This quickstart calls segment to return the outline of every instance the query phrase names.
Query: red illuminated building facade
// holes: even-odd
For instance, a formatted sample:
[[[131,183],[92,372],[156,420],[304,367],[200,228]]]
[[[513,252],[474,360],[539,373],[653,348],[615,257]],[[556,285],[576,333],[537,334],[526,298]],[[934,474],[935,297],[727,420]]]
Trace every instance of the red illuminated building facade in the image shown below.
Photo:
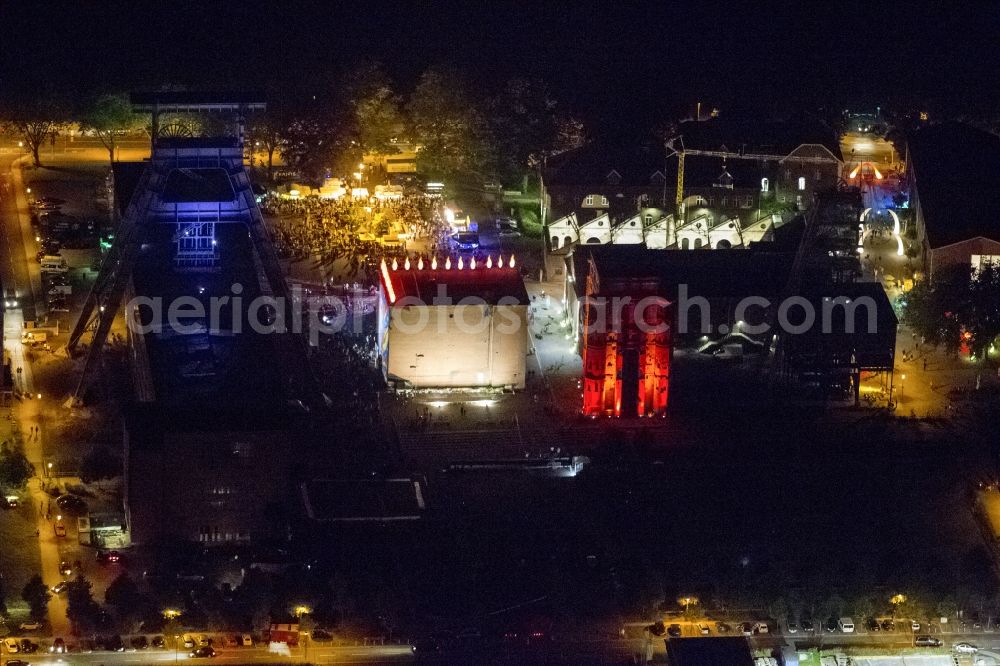
[[[591,271],[586,282],[586,298],[582,300],[583,414],[592,417],[664,417],[667,409],[672,344],[669,302],[660,296],[657,280],[628,280],[622,284],[606,285],[607,290],[601,290],[597,273]]]

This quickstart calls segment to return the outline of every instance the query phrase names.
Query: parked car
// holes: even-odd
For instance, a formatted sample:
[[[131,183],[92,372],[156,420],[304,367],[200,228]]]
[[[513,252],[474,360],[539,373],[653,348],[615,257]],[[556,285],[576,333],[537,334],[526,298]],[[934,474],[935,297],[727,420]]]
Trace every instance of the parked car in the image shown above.
[[[189,635],[185,634],[183,637],[183,646],[186,648],[191,648],[195,647],[195,638]]]
[[[68,651],[64,639],[58,636],[53,642],[53,644],[49,647],[48,652],[56,654],[62,654]]]
[[[881,622],[881,627],[883,631],[895,631],[895,626],[893,619],[886,619]]]
[[[953,645],[953,650],[958,653],[963,654],[973,654],[978,652],[978,647],[966,642],[958,643]]]
[[[915,647],[940,647],[942,644],[942,640],[926,635],[917,635],[914,640]]]
[[[113,635],[112,636],[106,637],[101,640],[101,646],[106,650],[116,652],[122,652],[125,650],[125,646],[120,635]]]
[[[921,625],[919,622],[915,620],[911,620],[911,629],[913,632],[917,632],[921,629]]]
[[[20,646],[17,639],[9,638],[3,640],[3,645],[6,649],[8,653],[14,654],[20,652]]]
[[[701,635],[710,635],[710,630],[709,625],[705,623],[697,623],[697,627]]]
[[[239,637],[235,635],[226,634],[223,639],[223,643],[224,647],[229,648],[233,648],[239,646]]]
[[[881,626],[876,618],[868,618],[865,624],[866,630],[870,632],[877,632],[881,630]]]
[[[749,622],[742,622],[739,626],[741,633],[745,636],[752,636],[753,632],[753,625]]]
[[[211,658],[216,656],[216,653],[213,647],[209,646],[202,646],[190,652],[189,655],[190,658]]]
[[[680,637],[682,633],[680,625],[676,624],[670,624],[667,629],[667,634],[671,637]]]
[[[806,619],[801,621],[801,627],[802,631],[807,632],[813,632],[815,628],[814,623],[810,620]]]
[[[161,636],[155,636],[151,642],[152,647],[155,648],[161,649],[165,647],[165,639]]]
[[[42,624],[35,621],[27,622],[19,624],[19,629],[23,631],[35,631],[41,628]]]
[[[40,646],[36,643],[35,643],[28,639],[21,639],[19,645],[21,653],[30,654],[36,652]]]
[[[72,576],[72,568],[70,564],[65,561],[61,561],[59,569],[61,575],[66,576]]]
[[[798,626],[795,622],[790,622],[787,626],[787,630],[789,634],[794,634],[798,632]]]
[[[717,622],[717,631],[720,633],[729,633],[732,629],[730,625],[724,622]]]
[[[838,625],[836,618],[830,617],[826,622],[824,627],[827,632],[831,633],[836,632]]]
[[[149,642],[146,636],[137,636],[131,639],[130,643],[133,648],[137,650],[146,650],[149,646]]]
[[[251,635],[245,632],[242,636],[242,645],[245,647],[253,647],[253,640]]]
[[[68,586],[68,581],[62,580],[52,587],[51,590],[52,593],[57,595],[61,594],[67,590]]]
[[[769,629],[767,622],[759,622],[754,625],[753,633],[758,634],[769,634]]]

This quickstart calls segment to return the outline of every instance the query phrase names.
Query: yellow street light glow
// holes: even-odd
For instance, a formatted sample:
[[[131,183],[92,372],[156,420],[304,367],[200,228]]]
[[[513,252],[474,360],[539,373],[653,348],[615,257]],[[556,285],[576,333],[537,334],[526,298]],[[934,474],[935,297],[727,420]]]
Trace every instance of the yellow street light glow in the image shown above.
[[[296,617],[301,617],[302,615],[311,614],[312,610],[311,608],[305,605],[297,605],[294,610]]]
[[[163,616],[168,619],[175,619],[181,615],[181,611],[174,609],[165,609],[161,612]]]

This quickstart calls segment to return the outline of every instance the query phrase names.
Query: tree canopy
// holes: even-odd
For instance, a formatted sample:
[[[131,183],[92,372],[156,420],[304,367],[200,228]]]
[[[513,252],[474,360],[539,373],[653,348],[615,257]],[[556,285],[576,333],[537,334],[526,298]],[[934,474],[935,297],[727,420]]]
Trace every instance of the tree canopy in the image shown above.
[[[92,100],[88,105],[80,124],[83,129],[93,130],[109,153],[109,161],[115,161],[115,150],[119,136],[142,125],[142,118],[133,112],[130,101],[125,94],[104,94]]]
[[[918,283],[908,296],[904,319],[926,342],[955,352],[965,343],[978,358],[983,358],[1000,332],[1000,267],[985,263],[978,271],[965,264],[943,266],[935,272],[931,280]]]

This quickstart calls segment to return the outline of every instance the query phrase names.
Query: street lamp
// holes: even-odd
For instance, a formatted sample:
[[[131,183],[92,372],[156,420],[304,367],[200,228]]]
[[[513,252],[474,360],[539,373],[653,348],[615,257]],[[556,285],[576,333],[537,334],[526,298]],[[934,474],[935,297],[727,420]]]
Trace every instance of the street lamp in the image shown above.
[[[301,604],[294,607],[294,613],[300,622],[300,629],[299,633],[302,639],[303,651],[303,661],[308,661],[308,646],[309,630],[301,630],[302,618],[311,614],[312,610],[308,605]]]
[[[684,606],[685,611],[685,615],[687,615],[690,605],[698,605],[698,598],[693,596],[684,596],[677,599],[679,604]]]
[[[899,397],[900,401],[902,401],[904,392],[904,384],[906,377],[905,373],[901,375],[900,388]]]

